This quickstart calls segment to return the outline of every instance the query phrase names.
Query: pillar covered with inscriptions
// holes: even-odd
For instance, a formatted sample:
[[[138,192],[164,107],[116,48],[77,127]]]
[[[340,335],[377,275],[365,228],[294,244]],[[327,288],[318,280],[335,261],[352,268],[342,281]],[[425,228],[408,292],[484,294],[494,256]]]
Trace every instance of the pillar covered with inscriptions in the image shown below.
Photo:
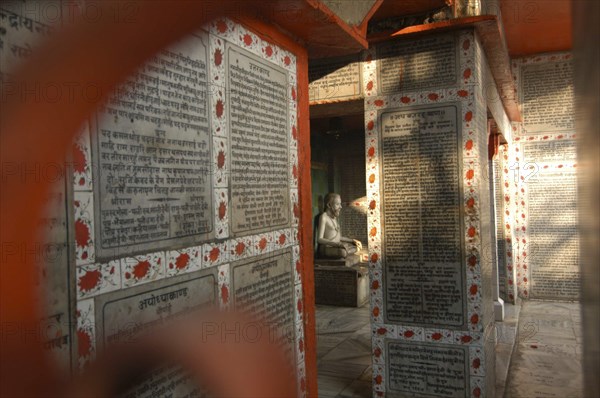
[[[374,396],[494,396],[494,350],[495,338],[492,289],[492,263],[490,254],[492,221],[489,191],[487,109],[490,105],[484,91],[486,80],[485,56],[473,29],[384,42],[372,49],[370,60],[364,63],[366,150],[366,162],[373,346]]]

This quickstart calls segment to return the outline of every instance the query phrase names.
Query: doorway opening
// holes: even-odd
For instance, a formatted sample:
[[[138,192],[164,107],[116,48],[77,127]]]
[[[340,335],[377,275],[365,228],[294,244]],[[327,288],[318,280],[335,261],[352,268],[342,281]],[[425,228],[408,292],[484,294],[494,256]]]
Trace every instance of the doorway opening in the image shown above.
[[[354,259],[338,265],[315,257],[315,282],[318,386],[319,396],[330,397],[341,395],[349,397],[365,397],[371,395],[372,387],[370,306],[368,292],[367,206],[366,189],[364,114],[363,100],[342,103],[311,106],[311,155],[312,207],[315,253],[317,248],[317,234],[320,215],[324,210],[326,194],[332,192],[340,194],[342,206],[338,219],[341,236],[361,241],[363,248]]]

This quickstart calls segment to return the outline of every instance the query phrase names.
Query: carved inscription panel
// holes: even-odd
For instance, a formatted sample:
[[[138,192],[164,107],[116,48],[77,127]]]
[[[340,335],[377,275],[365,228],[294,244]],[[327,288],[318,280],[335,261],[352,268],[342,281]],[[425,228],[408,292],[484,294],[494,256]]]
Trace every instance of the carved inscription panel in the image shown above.
[[[527,257],[531,272],[531,288],[530,297],[535,298],[559,299],[576,300],[580,295],[580,283],[579,246],[577,196],[577,178],[574,172],[541,172],[528,181],[528,211],[529,215],[528,224],[529,241]]]
[[[381,113],[381,126],[383,214],[385,301],[385,319],[387,323],[414,324],[453,327],[460,327],[465,324],[464,271],[462,264],[461,202],[460,153],[458,142],[460,135],[459,110],[458,103],[440,106],[417,107]]]
[[[567,61],[525,65],[521,66],[521,96],[524,124],[524,132],[529,133],[534,133],[564,131],[574,131],[574,117],[573,66],[572,61]]]
[[[134,340],[169,321],[181,318],[195,311],[213,306],[216,302],[217,269],[211,269],[172,280],[164,281],[102,296],[97,299],[96,304],[98,311],[96,322],[100,332],[99,341],[106,346],[117,343],[126,343]],[[204,394],[179,365],[165,365],[156,369],[141,382],[121,396],[126,397],[139,397],[148,398],[157,396],[198,397]]]
[[[468,365],[468,348],[458,346],[423,344],[415,344],[392,341],[386,341],[386,356],[389,362],[386,379],[391,396],[408,396],[405,394],[417,394],[423,396],[466,397],[468,393],[469,378]]]
[[[267,230],[277,226],[289,226],[290,220],[289,185],[289,157],[287,85],[288,80],[287,73],[281,68],[265,61],[246,51],[234,46],[228,46],[226,51],[228,59],[228,92],[230,96],[230,140],[232,216],[232,233],[240,235]]]
[[[420,90],[430,87],[441,87],[455,84],[457,80],[458,62],[456,39],[454,35],[441,35],[408,42],[402,41],[391,41],[377,47],[379,85],[382,93],[394,93],[415,90]]]
[[[322,60],[311,62],[309,69],[309,101],[312,102],[332,100],[344,100],[360,98],[362,94],[361,74],[362,70],[361,64],[357,56],[332,59]]]
[[[170,246],[191,244],[207,238],[213,229],[211,175],[211,142],[209,133],[207,79],[207,37],[194,35],[172,47],[158,53],[132,76],[116,93],[97,115],[92,149],[95,169],[98,176],[97,185],[94,189],[96,210],[97,252],[100,257],[114,256],[120,253],[146,252]]]
[[[251,260],[232,265],[232,279],[233,301],[235,310],[247,311],[271,324],[271,338],[276,338],[279,343],[283,345],[288,355],[293,359],[294,325],[294,293],[291,251],[285,250],[274,254],[258,257]]]

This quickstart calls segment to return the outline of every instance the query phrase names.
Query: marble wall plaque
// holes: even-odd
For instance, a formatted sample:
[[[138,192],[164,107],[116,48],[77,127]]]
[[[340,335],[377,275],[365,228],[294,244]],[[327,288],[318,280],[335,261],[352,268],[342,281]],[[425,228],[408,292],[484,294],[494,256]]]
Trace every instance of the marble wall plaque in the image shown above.
[[[524,133],[536,133],[564,131],[574,131],[574,104],[573,81],[573,64],[571,60],[565,60],[560,62],[552,62],[536,64],[522,65],[520,80],[521,84],[520,97],[523,113],[523,127]]]
[[[94,193],[97,258],[115,257],[119,255],[153,251],[175,245],[190,245],[213,236],[213,221],[211,157],[211,144],[208,115],[209,103],[207,79],[207,35],[197,33],[156,54],[122,85],[92,120],[92,148],[94,173],[98,177]]]
[[[498,268],[498,281],[500,298],[506,301],[508,300],[507,283],[508,274],[507,273],[506,248],[505,233],[504,234],[505,226],[504,213],[505,197],[503,191],[501,161],[497,158],[493,160],[492,174],[494,190],[495,212],[496,244],[495,244]]]
[[[73,258],[68,244],[69,236],[68,226],[72,201],[67,199],[71,197],[72,192],[67,187],[65,176],[67,172],[65,164],[55,163],[30,168],[34,173],[31,178],[42,178],[52,183],[44,199],[45,207],[42,214],[38,220],[37,239],[24,245],[13,245],[8,241],[3,249],[8,253],[15,252],[34,257],[38,271],[36,275],[36,287],[40,296],[36,298],[36,306],[41,312],[39,336],[44,349],[53,362],[55,369],[66,376],[75,369],[74,363],[76,342],[74,335],[74,279],[71,265]],[[0,84],[6,87],[6,95],[10,97],[12,73],[27,60],[34,50],[54,32],[53,24],[59,22],[60,18],[49,19],[48,10],[60,11],[59,1],[38,2],[32,1],[4,2],[0,5]],[[35,90],[32,86],[32,91],[27,98],[33,100],[51,100],[50,95],[55,95],[55,91],[45,90]]]
[[[394,93],[421,90],[431,87],[436,89],[456,84],[457,80],[459,58],[457,54],[458,49],[456,36],[452,34],[433,36],[417,40],[406,41],[402,40],[390,41],[377,46],[377,64],[379,80],[379,88],[381,93]]]
[[[560,139],[562,140],[541,141],[523,142],[522,146],[523,150],[523,156],[527,161],[536,163],[555,162],[571,162],[576,161],[577,155],[577,148],[576,141],[571,139]]]
[[[284,69],[238,47],[228,44],[226,48],[227,60],[228,92],[230,96],[229,117],[231,177],[231,213],[232,231],[234,235],[241,235],[260,232],[290,225],[290,210],[289,187],[290,171],[288,127],[288,74]]]
[[[39,2],[31,1],[5,1],[0,7],[0,75],[14,73],[15,69],[30,56],[36,47],[55,31],[54,24],[60,21],[60,1]],[[52,10],[57,17],[49,19],[52,14],[48,12]],[[45,94],[38,89],[36,95],[41,96]],[[55,95],[48,92],[47,95]]]
[[[468,395],[469,388],[468,347],[463,347],[438,344],[415,344],[388,340],[385,345],[386,355],[390,364],[386,367],[386,374],[387,387],[392,396],[423,396],[464,397]]]
[[[269,323],[273,332],[272,338],[276,338],[283,346],[290,358],[294,359],[294,317],[295,313],[294,292],[294,279],[291,250],[287,249],[272,254],[260,256],[247,261],[231,264],[231,275],[234,309],[252,313],[259,319]]]
[[[153,327],[163,325],[168,321],[178,319],[187,315],[194,311],[213,306],[217,303],[217,268],[212,268],[183,276],[108,294],[97,297],[95,306],[97,310],[96,320],[98,343],[106,347],[113,344],[130,342],[151,331]],[[127,397],[186,396],[203,396],[198,386],[192,382],[183,369],[177,365],[165,365],[156,369],[145,379],[122,396]]]
[[[357,99],[362,97],[362,67],[358,56],[354,55],[351,57],[346,57],[331,59],[311,61],[309,68],[309,102],[325,102],[331,100],[344,100]]]
[[[463,263],[462,193],[460,133],[460,107],[458,103],[444,105],[428,106],[418,106],[383,112],[380,116],[380,136],[383,225],[384,279],[384,318],[387,324],[412,324],[459,328],[466,326],[465,277]]]
[[[527,207],[529,216],[527,229],[529,236],[527,249],[527,258],[531,274],[530,298],[578,300],[580,296],[581,278],[579,259],[578,209],[577,202],[577,175],[571,171],[543,171],[538,173],[532,178],[528,180],[528,194]]]

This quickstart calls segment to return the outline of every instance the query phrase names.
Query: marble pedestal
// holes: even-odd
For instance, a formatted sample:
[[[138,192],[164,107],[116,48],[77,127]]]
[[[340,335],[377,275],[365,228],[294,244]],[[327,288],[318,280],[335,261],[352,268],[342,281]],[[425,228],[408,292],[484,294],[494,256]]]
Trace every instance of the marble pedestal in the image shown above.
[[[368,299],[368,267],[359,263],[352,266],[346,266],[343,259],[340,266],[339,260],[326,260],[324,265],[321,260],[315,259],[315,298],[316,304],[352,307],[361,307]],[[338,261],[338,265],[331,265],[331,261]]]

